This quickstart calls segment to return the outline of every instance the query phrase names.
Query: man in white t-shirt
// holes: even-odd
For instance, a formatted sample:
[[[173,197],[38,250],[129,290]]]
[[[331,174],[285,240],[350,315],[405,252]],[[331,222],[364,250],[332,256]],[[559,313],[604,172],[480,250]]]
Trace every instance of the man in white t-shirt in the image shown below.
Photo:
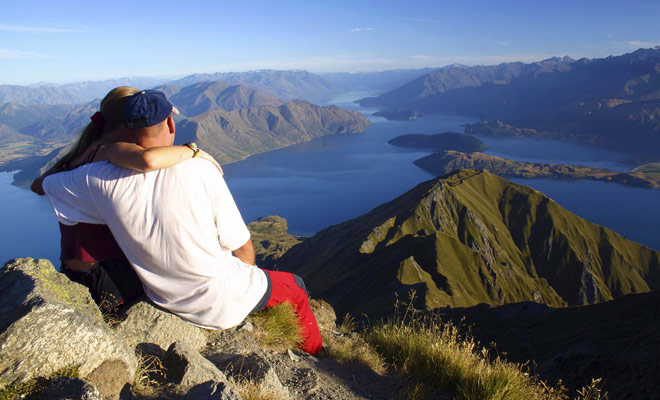
[[[199,326],[224,330],[237,325],[251,312],[286,301],[291,302],[298,316],[304,342],[301,348],[314,355],[321,349],[321,337],[302,282],[297,276],[284,272],[263,270],[256,267],[250,235],[221,174],[211,163],[194,157],[169,168],[143,173],[118,167],[108,162],[95,162],[68,172],[54,174],[44,179],[43,186],[60,223],[71,225],[81,222],[107,224],[142,282],[148,297],[156,304]],[[136,143],[145,148],[173,145],[175,129],[171,114],[173,107],[161,91],[142,91],[131,97],[126,104],[125,122],[136,137]],[[196,156],[197,148],[191,144],[191,150]]]

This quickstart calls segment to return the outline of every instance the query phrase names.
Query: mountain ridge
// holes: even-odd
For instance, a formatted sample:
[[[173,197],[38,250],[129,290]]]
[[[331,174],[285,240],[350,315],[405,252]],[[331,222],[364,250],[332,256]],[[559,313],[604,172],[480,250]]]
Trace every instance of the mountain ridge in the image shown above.
[[[278,106],[263,106],[229,111],[223,110],[216,110],[181,121],[177,125],[176,143],[195,141],[221,163],[237,161],[250,155],[305,141],[320,136],[330,134],[346,134],[363,132],[371,123],[360,113],[333,106],[319,107],[305,101],[297,100]]]
[[[366,105],[408,109],[427,113],[440,112],[453,112],[480,116],[487,121],[500,120],[512,125],[552,133],[562,138],[597,143],[637,152],[648,153],[656,158],[660,157],[660,81],[660,46],[649,49],[640,49],[628,54],[598,59],[582,59],[569,63],[560,62],[549,68],[539,66],[534,72],[515,75],[516,69],[507,68],[508,74],[501,83],[496,77],[491,66],[487,79],[463,82],[445,90],[429,84],[423,84],[424,77],[416,84],[412,83],[378,97],[359,100],[360,104]],[[458,72],[473,71],[471,76],[479,76],[479,70],[466,69]]]
[[[612,231],[575,216],[541,193],[521,185],[514,184],[485,171],[463,170],[422,183],[403,195],[357,218],[328,228],[292,248],[275,265],[292,270],[307,277],[309,287],[316,295],[328,300],[339,313],[352,312],[372,315],[387,314],[397,295],[405,297],[411,288],[420,293],[419,308],[472,306],[479,303],[500,304],[522,301],[535,301],[558,307],[602,302],[629,293],[648,291],[660,287],[660,253],[629,241]]]

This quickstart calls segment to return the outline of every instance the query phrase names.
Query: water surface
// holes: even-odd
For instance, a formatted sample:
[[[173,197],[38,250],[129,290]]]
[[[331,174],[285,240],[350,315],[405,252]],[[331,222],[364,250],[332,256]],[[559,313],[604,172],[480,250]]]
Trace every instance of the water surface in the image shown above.
[[[257,155],[224,166],[227,181],[246,222],[272,214],[280,215],[288,220],[291,234],[310,235],[324,228],[364,214],[375,207],[396,197],[433,176],[414,165],[413,161],[426,155],[429,151],[399,148],[389,145],[387,141],[402,134],[419,133],[463,132],[462,124],[476,122],[476,118],[451,114],[426,116],[412,121],[388,121],[383,118],[370,116],[373,125],[361,134],[324,136],[305,143]],[[657,233],[660,222],[660,190],[629,187],[618,184],[592,181],[567,181],[548,179],[513,179],[513,181],[530,186],[545,193],[567,209],[588,220],[608,227],[630,239],[660,251],[660,237]],[[47,200],[25,189],[11,186],[11,173],[0,173],[0,221],[0,264],[11,258],[26,257],[57,259],[59,251],[59,230]],[[547,139],[497,138],[478,137],[490,147],[485,153],[525,161],[579,164],[628,171],[634,167],[628,155],[588,145]],[[342,102],[343,107],[355,109],[369,115],[377,110]]]

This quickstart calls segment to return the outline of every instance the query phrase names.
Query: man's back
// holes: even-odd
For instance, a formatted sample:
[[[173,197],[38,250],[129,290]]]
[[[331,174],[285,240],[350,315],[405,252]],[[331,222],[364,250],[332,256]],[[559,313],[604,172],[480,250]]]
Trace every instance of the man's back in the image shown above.
[[[209,162],[192,159],[170,168],[141,174],[106,163],[94,163],[66,176],[58,174],[48,178],[44,186],[62,223],[82,222],[106,223],[143,282],[148,295],[154,302],[196,324],[217,328],[227,328],[238,324],[259,301],[266,291],[267,283],[264,273],[232,256],[231,252],[245,243],[250,236],[222,177]]]

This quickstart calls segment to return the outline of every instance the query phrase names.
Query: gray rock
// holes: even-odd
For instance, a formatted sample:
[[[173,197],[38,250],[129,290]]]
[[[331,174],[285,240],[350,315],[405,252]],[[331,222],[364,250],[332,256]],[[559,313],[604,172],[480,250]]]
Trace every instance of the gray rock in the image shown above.
[[[50,381],[43,394],[43,398],[50,400],[101,400],[103,399],[99,391],[94,385],[82,379],[67,377],[57,377]]]
[[[214,365],[210,361],[206,359],[189,344],[176,342],[170,346],[164,359],[163,364],[167,372],[167,379],[168,381],[179,385],[181,389],[186,390],[191,388],[196,385],[210,381],[224,383],[227,387],[232,387],[224,374]]]
[[[86,377],[107,362],[115,360],[113,372],[118,380],[130,382],[136,370],[137,360],[133,350],[128,346],[104,323],[100,312],[91,298],[87,289],[81,285],[72,282],[64,275],[56,271],[48,260],[34,260],[30,258],[10,260],[0,271],[0,367],[0,388],[10,384],[19,384],[36,377],[49,377],[56,371],[77,365],[80,376]]]
[[[287,349],[287,353],[291,361],[295,362],[299,362],[301,359],[301,357],[295,354],[291,349]]]
[[[209,382],[202,383],[195,386],[183,397],[183,400],[242,400],[241,396],[234,390],[232,388],[221,382],[207,381]]]
[[[150,302],[145,300],[132,305],[125,313],[125,318],[117,327],[116,331],[124,340],[128,344],[133,348],[143,343],[149,343],[157,345],[162,349],[168,349],[173,342],[187,343],[197,350],[201,349],[206,345],[207,339],[204,329],[198,327],[165,310],[157,307]]]
[[[216,366],[223,370],[227,375],[238,380],[245,379],[255,384],[259,385],[277,399],[290,399],[290,394],[287,388],[283,386],[275,370],[268,360],[254,353],[246,355],[229,354],[222,356],[215,356],[213,360]]]
[[[326,302],[322,300],[311,300],[310,305],[317,321],[320,330],[323,332],[331,331],[336,329],[336,315],[334,310],[331,305]]]

